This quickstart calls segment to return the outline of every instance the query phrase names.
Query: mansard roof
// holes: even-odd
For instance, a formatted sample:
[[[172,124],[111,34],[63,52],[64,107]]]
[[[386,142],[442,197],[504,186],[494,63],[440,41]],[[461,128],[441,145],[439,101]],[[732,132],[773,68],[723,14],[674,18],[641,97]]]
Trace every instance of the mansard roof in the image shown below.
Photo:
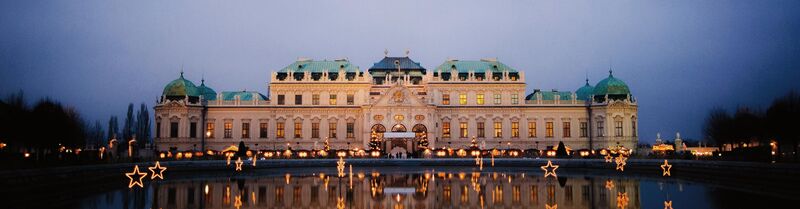
[[[236,100],[236,96],[238,96],[240,101],[251,101],[256,99],[259,100],[268,100],[268,98],[264,95],[258,92],[252,91],[224,91],[220,93],[220,98],[224,101],[232,101]],[[218,98],[214,97],[212,98],[208,98],[208,100],[215,100]]]
[[[534,100],[538,99],[535,96],[536,93],[540,93],[542,96],[541,95],[542,100],[554,100],[559,97],[559,100],[571,100],[572,92],[568,92],[552,91],[541,91],[537,89],[538,90],[534,90],[534,92],[526,96],[525,100]]]
[[[442,64],[435,68],[434,72],[450,72],[453,67],[460,73],[467,73],[471,71],[475,73],[484,73],[488,70],[494,73],[500,73],[506,71],[513,73],[517,73],[518,71],[500,62],[495,59],[482,59],[478,61],[472,60],[450,60],[446,61]]]
[[[327,60],[317,61],[319,60],[304,59],[300,59],[296,61],[280,70],[279,73],[287,73],[288,71],[297,72],[307,72],[316,73],[329,72],[334,73],[338,72],[340,68],[344,69],[346,73],[358,73],[358,66],[352,65],[348,60],[344,59],[339,59],[331,61]]]
[[[384,57],[380,62],[374,63],[372,67],[368,70],[396,70],[397,66],[395,65],[395,61],[398,61],[401,69],[406,70],[420,70],[424,71],[426,69],[420,65],[420,63],[414,61],[407,57]]]

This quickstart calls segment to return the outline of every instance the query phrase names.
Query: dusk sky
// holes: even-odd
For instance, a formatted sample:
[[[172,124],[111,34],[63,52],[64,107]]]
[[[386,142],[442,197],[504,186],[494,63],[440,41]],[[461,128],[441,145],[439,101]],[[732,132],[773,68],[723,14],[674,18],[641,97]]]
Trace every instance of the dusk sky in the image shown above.
[[[254,90],[266,94],[269,74],[290,64],[299,57],[318,59],[347,58],[364,70],[382,58],[387,48],[391,56],[402,56],[409,49],[411,58],[431,70],[449,58],[466,59],[494,58],[525,73],[529,94],[533,89],[573,91],[582,86],[587,73],[592,86],[607,76],[609,68],[630,87],[639,104],[640,142],[652,143],[657,132],[670,141],[678,130],[686,138],[702,139],[702,124],[710,109],[719,106],[732,110],[741,105],[765,108],[775,98],[800,87],[800,1],[573,1],[566,2],[534,1],[346,1],[234,1],[4,1],[0,2],[0,97],[22,90],[31,103],[42,97],[50,97],[78,109],[88,121],[100,120],[104,126],[111,115],[124,116],[128,103],[146,103],[151,109],[167,83],[178,77],[182,65],[186,77],[199,85],[202,76],[215,91]]]

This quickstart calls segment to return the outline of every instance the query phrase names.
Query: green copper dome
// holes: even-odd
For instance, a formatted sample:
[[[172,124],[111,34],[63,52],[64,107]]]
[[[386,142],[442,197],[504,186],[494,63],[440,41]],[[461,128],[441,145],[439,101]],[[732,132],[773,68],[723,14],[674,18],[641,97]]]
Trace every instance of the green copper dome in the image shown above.
[[[165,86],[163,92],[163,96],[199,96],[200,94],[198,89],[191,81],[184,79],[182,72],[178,79],[172,81]]]
[[[614,95],[629,95],[630,93],[629,87],[623,81],[615,78],[610,72],[609,77],[599,82],[594,88],[593,93],[595,96]]]
[[[202,95],[205,100],[216,100],[217,94],[213,89],[209,87],[204,84],[204,80],[201,80],[201,84],[198,88],[198,91],[200,95]]]
[[[595,88],[588,83],[588,79],[587,78],[585,85],[577,90],[576,91],[577,99],[580,100],[588,100],[593,93]]]

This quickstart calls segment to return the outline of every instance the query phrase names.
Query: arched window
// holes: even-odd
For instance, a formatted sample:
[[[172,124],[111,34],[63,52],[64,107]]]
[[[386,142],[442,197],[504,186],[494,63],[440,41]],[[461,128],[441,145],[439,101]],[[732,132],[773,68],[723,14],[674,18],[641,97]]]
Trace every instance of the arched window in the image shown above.
[[[401,124],[398,124],[392,127],[392,132],[406,132],[407,130],[405,126]]]

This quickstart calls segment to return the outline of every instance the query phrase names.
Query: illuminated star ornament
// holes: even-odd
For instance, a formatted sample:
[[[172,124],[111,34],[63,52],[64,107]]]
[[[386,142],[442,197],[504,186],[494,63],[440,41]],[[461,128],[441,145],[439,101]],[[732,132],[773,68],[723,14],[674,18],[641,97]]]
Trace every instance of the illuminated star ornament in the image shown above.
[[[662,175],[665,176],[671,176],[670,170],[672,166],[673,165],[669,165],[667,160],[665,158],[664,163],[664,164],[660,166],[662,170]]]
[[[605,185],[605,189],[606,187],[609,191],[610,190],[614,188],[614,184],[612,180],[607,180]]]
[[[243,160],[242,162],[241,157],[239,157],[235,162],[236,167],[235,170],[236,171],[242,171]]]
[[[606,154],[608,155],[605,155],[605,162],[608,163],[612,163],[613,158],[610,154]]]
[[[672,201],[671,200],[669,201],[664,201],[664,209],[673,209],[672,205]]]
[[[626,164],[627,157],[626,159],[625,157],[620,155],[616,160],[616,170],[623,171],[624,171],[624,167]]]
[[[545,208],[548,209],[557,209],[558,205],[557,207],[557,204],[555,204],[551,206],[549,204],[545,204]]]
[[[541,166],[541,169],[545,171],[544,177],[546,177],[551,176],[556,177],[556,173],[555,170],[560,166],[556,165],[552,165],[552,163],[549,159],[547,165],[543,166]],[[549,168],[552,168],[552,170],[551,172]]]
[[[627,192],[618,192],[617,199],[617,207],[620,208],[625,208],[628,206],[629,202],[629,198]]]
[[[148,167],[148,169],[152,172],[151,179],[153,179],[158,178],[163,180],[164,179],[163,172],[168,168],[166,167],[162,167],[159,162],[160,161],[156,161],[154,167]],[[158,172],[155,171],[158,170]]]
[[[344,171],[345,166],[345,162],[341,156],[339,160],[337,163],[337,167],[338,175],[339,177],[343,177],[345,176]]]
[[[134,168],[133,172],[125,174],[127,178],[131,179],[130,180],[129,184],[129,188],[131,188],[136,185],[140,186],[138,187],[143,187],[142,180],[146,177],[147,173],[139,171],[138,165],[137,164]],[[135,179],[131,176],[139,176],[138,179],[139,180],[133,180]]]

